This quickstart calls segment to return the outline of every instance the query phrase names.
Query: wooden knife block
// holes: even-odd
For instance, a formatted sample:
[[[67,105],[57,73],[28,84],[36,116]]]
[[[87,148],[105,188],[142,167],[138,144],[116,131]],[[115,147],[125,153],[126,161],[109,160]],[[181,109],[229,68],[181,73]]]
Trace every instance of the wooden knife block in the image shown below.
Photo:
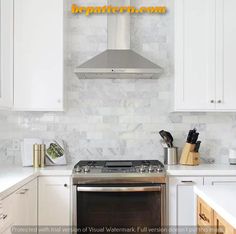
[[[199,154],[198,152],[194,152],[195,144],[186,143],[183,149],[180,160],[180,164],[185,165],[194,166],[199,165]]]

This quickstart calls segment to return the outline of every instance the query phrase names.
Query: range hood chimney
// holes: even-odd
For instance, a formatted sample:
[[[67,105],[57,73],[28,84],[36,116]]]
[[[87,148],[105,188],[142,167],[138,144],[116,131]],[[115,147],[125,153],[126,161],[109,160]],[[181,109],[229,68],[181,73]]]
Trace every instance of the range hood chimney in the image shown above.
[[[100,54],[87,61],[74,69],[76,74],[79,78],[144,78],[157,78],[164,70],[159,66],[135,52],[130,49],[130,14],[126,13],[121,14],[108,14],[107,24],[108,44],[108,49]],[[108,5],[117,6],[130,6],[130,0],[110,0]]]

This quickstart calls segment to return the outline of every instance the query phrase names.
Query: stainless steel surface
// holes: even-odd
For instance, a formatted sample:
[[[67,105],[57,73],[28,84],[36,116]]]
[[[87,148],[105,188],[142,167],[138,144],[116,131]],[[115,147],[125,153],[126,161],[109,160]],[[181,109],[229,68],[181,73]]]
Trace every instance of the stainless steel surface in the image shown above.
[[[120,78],[118,79],[127,78],[158,78],[157,74],[158,75],[162,73],[163,69],[149,60],[138,54],[130,49],[130,14],[125,13],[121,14],[108,14],[107,19],[108,32],[107,34],[108,48],[109,49],[96,56],[75,68],[75,72],[79,78]],[[129,6],[130,4],[130,0],[120,0],[119,2],[116,0],[109,0],[110,4],[114,6],[118,5]]]
[[[76,74],[84,74],[88,75],[95,74],[93,75],[100,74],[123,74],[121,73],[128,74],[134,74],[139,73],[144,74],[158,74],[162,73],[163,69],[159,66],[148,60],[137,53],[131,50],[121,50],[118,49],[114,50],[107,50],[91,59],[74,69]],[[123,78],[120,75],[119,78]],[[93,77],[88,77],[91,78]]]
[[[73,171],[72,180],[74,185],[79,184],[98,184],[107,183],[109,184],[114,183],[118,183],[122,184],[127,183],[166,183],[166,176],[163,164],[162,164],[156,160],[152,161],[108,161],[81,161],[75,166]],[[115,165],[106,165],[106,163],[115,163]],[[124,163],[129,164],[127,165],[123,165]],[[117,162],[120,164],[117,166]]]
[[[128,13],[123,13],[121,14],[108,14],[107,17],[107,25],[108,29],[107,34],[108,49],[118,49],[116,48],[123,49],[130,49],[130,14]],[[114,6],[130,6],[130,0],[118,0],[120,1],[114,0],[108,0],[108,4]]]
[[[98,174],[92,175],[72,175],[72,180],[74,185],[81,184],[90,184],[88,183],[95,184],[105,184],[103,183],[109,184],[118,183],[120,184],[131,183],[135,184],[140,183],[166,183],[166,179],[165,174],[159,175],[153,175],[145,173],[141,174],[136,174],[138,175],[129,174],[124,174],[126,175],[120,174],[110,174],[102,175]]]
[[[78,226],[77,225],[77,186],[73,186],[72,191],[72,226],[73,226],[72,234],[77,234],[76,228],[73,228]]]
[[[160,185],[161,187],[161,226],[163,226],[167,225],[167,221],[166,223],[167,218],[166,211],[167,211],[166,196],[166,185],[162,184]]]
[[[174,165],[178,164],[178,148],[176,147],[169,148],[168,146],[168,148],[164,148],[164,164],[169,165]]]
[[[93,193],[121,193],[123,192],[136,193],[153,192],[160,193],[161,197],[161,206],[159,211],[161,214],[161,224],[162,226],[166,225],[166,176],[163,164],[161,164],[158,160],[144,161],[134,161],[81,161],[75,165],[73,172],[72,179],[73,185],[73,226],[76,227],[77,225],[77,195],[84,192]]]
[[[133,187],[86,187],[88,186],[84,187],[79,186],[78,188],[77,186],[77,191],[80,192],[150,192],[161,191],[161,186],[151,186]]]

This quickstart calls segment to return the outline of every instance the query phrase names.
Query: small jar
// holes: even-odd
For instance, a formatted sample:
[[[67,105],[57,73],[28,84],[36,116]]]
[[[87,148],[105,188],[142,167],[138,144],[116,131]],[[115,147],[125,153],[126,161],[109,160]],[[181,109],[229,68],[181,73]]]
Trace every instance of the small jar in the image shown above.
[[[46,148],[45,144],[41,144],[40,147],[40,167],[44,167],[45,165],[45,152]]]
[[[38,144],[34,144],[33,147],[33,164],[34,168],[39,168],[40,164],[40,145]]]

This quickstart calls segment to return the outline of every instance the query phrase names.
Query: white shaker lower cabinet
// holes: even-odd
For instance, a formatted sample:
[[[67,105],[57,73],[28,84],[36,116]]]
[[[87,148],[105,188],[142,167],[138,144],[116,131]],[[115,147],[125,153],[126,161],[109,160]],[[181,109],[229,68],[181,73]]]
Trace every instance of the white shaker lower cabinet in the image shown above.
[[[15,203],[16,205],[14,194],[12,194],[2,200],[1,203],[0,221],[0,233],[3,234],[11,234],[11,229],[14,224],[15,217]]]
[[[64,4],[64,0],[16,0],[14,3],[14,109],[22,111],[63,111],[63,63],[63,26]]]
[[[39,177],[39,189],[38,222],[39,228],[41,226],[48,225],[71,226],[71,178],[66,176],[47,176],[45,177]]]
[[[5,198],[1,201],[0,224],[0,233],[6,234],[10,234],[12,230],[11,230],[13,226],[18,226],[16,225],[22,226],[26,225],[33,226],[37,227],[37,179],[35,179],[22,187],[15,192]]]
[[[15,215],[14,225],[33,226],[37,227],[37,179],[34,180],[28,183],[15,192],[14,195],[16,204]],[[22,215],[22,211],[24,211],[24,215]]]
[[[204,185],[214,185],[212,186],[219,185],[236,185],[236,176],[228,177],[220,176],[217,176],[213,177],[204,177]]]
[[[3,109],[7,108],[11,108],[13,104],[13,0],[0,0],[0,108]]]
[[[196,225],[195,210],[195,198],[193,190],[193,186],[196,185],[203,185],[203,177],[170,177],[169,180],[169,225],[178,226],[189,226]]]

